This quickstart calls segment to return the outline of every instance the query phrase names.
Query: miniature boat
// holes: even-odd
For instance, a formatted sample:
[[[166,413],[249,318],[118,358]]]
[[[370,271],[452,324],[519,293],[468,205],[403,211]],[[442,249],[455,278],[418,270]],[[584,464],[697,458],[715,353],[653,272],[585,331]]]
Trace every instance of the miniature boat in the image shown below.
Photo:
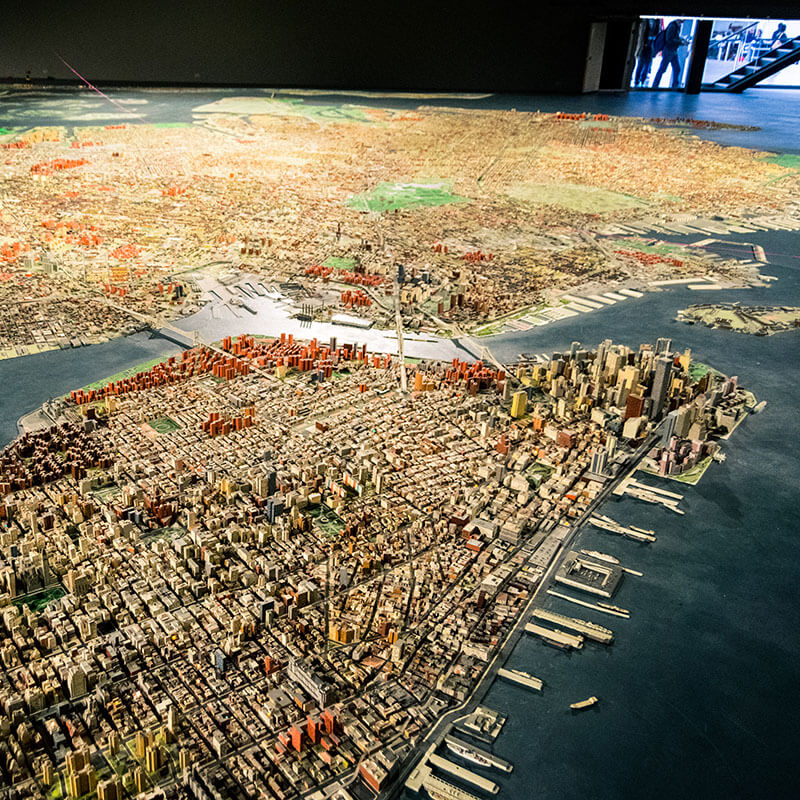
[[[596,558],[600,560],[608,562],[614,564],[619,564],[619,560],[612,556],[598,551],[590,550],[583,550],[583,548],[580,552],[585,555]]]
[[[626,609],[601,601],[597,601],[597,605],[604,608],[626,614],[631,613]]]
[[[492,763],[482,755],[472,749],[461,744],[451,741],[447,741],[446,745],[449,750],[457,755],[482,767],[491,767]]]

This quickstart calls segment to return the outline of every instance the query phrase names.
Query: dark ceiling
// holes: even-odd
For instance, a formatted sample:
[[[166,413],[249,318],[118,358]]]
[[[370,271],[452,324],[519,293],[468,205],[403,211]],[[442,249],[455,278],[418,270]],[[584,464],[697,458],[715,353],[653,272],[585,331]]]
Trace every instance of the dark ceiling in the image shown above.
[[[800,5],[796,2],[742,2],[738,0],[727,2],[716,0],[664,0],[660,2],[645,3],[634,0],[599,0],[593,3],[586,0],[578,0],[578,2],[564,2],[563,7],[570,9],[579,9],[594,15],[623,15],[660,14],[674,16],[697,16],[741,18],[747,17],[762,18],[800,18]]]
[[[728,16],[800,16],[797,4],[662,0],[651,5],[626,0],[547,3],[485,3],[476,8],[467,3],[401,0],[288,0],[223,0],[104,2],[40,2],[29,0],[15,14],[7,13],[0,28],[0,76],[73,79],[62,58],[90,80],[98,82],[229,84],[355,88],[476,90],[526,92],[579,90],[590,21],[649,13]]]

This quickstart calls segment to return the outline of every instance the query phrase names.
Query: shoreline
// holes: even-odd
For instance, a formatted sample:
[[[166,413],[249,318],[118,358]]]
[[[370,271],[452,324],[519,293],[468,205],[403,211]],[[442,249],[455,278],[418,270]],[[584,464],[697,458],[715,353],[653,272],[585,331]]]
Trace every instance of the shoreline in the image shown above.
[[[648,279],[644,276],[630,277],[622,281],[590,281],[565,290],[556,289],[548,299],[516,308],[494,319],[470,325],[466,333],[479,339],[516,332],[526,333],[540,326],[589,313],[628,299],[639,299],[648,293],[681,286],[698,291],[741,290],[772,284],[774,277],[761,274],[761,268],[768,263],[760,245],[736,243],[752,249],[752,258],[723,257],[711,252],[706,256],[708,272],[688,277]],[[691,247],[704,248],[720,241],[715,236],[775,231],[800,232],[800,222],[789,216],[793,208],[789,207],[773,215],[757,211],[739,220],[727,217],[709,218],[701,214],[681,213],[669,221],[650,218],[632,222],[601,222],[592,234],[604,243],[596,246],[605,251],[605,242],[625,244],[638,253],[681,252]],[[0,361],[62,349],[76,349],[75,339],[62,343],[32,343],[13,345],[0,349]],[[200,305],[190,314],[180,314],[161,323],[174,326],[177,322],[195,319],[214,304],[214,293],[208,286],[201,290]],[[724,280],[712,273],[718,262],[734,262],[751,273],[737,281]],[[139,331],[109,331],[94,337],[94,341],[78,339],[80,347],[103,343],[124,337]],[[686,237],[704,234],[708,237],[697,242],[668,243],[661,239],[651,244],[636,239],[656,239],[664,235]],[[407,332],[409,338],[426,336],[433,337],[437,344],[450,339],[433,328]],[[371,330],[382,336],[393,333],[394,329],[374,327],[371,320],[365,317],[365,330]],[[293,299],[282,296],[273,300],[292,311],[300,308]],[[195,272],[222,261],[188,268],[181,273]],[[259,278],[261,273],[253,272],[250,278]],[[231,335],[252,332],[239,331]],[[756,248],[761,248],[757,258]]]
[[[506,664],[524,635],[527,618],[535,603],[551,584],[552,576],[577,538],[585,528],[591,515],[612,496],[613,490],[627,475],[636,470],[657,437],[654,433],[631,457],[634,467],[620,470],[618,476],[607,484],[578,520],[557,523],[547,536],[554,536],[560,526],[566,528],[566,532],[524,608],[493,656],[467,698],[444,715],[422,738],[405,765],[396,783],[386,796],[386,800],[394,800],[404,791],[406,781],[420,762],[420,757],[424,757],[429,747],[437,748],[454,723],[477,707],[491,690],[498,676],[496,672]],[[524,543],[519,547],[524,550]]]

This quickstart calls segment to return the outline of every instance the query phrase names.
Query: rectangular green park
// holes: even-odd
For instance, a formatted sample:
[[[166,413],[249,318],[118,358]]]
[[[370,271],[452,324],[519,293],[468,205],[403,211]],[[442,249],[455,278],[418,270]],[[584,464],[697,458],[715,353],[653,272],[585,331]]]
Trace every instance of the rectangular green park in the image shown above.
[[[414,183],[382,182],[369,192],[352,196],[346,204],[357,210],[381,213],[384,212],[412,208],[442,206],[448,204],[469,202],[469,199],[452,193],[452,186],[445,181]]]

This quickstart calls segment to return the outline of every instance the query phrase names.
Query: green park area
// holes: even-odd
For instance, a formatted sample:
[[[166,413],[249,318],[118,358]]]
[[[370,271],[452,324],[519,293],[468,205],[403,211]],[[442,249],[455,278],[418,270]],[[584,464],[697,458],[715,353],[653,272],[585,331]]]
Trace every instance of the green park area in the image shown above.
[[[159,435],[168,434],[180,429],[181,426],[176,422],[170,418],[166,416],[147,421],[147,425]]]
[[[438,182],[408,183],[382,182],[370,192],[352,196],[348,201],[347,205],[361,211],[378,212],[393,211],[410,208],[441,206],[447,204],[469,202],[468,198],[452,194],[449,182],[439,181]]]
[[[49,789],[46,796],[50,800],[61,800],[64,796],[62,789],[61,781],[57,778]]]
[[[341,533],[344,528],[344,522],[339,515],[330,508],[323,504],[311,510],[310,515],[319,529],[329,538],[337,538]]]
[[[580,213],[598,214],[632,208],[637,208],[646,205],[644,201],[634,196],[615,192],[599,188],[577,184],[514,184],[509,189],[508,193],[510,197],[530,204],[559,206]]]
[[[541,303],[536,306],[526,306],[499,317],[475,329],[472,333],[477,336],[489,336],[498,334],[503,332],[507,323],[515,320],[519,320],[531,313],[546,308],[545,304]]]
[[[609,246],[615,249],[621,249],[665,256],[687,255],[687,248],[683,245],[660,242],[655,244],[635,237],[620,239],[612,239],[608,241]]]
[[[342,257],[332,256],[323,261],[323,266],[329,267],[340,270],[352,270],[356,265],[356,259],[351,257]]]
[[[15,599],[12,603],[19,607],[26,606],[36,613],[40,613],[45,608],[52,602],[64,596],[67,592],[60,586],[55,586],[24,597]]]
[[[670,476],[674,480],[691,485],[696,485],[699,481],[712,462],[712,458],[708,456],[683,473],[678,475]]]
[[[766,157],[760,160],[764,162],[774,164],[782,168],[787,171],[770,178],[763,182],[767,185],[781,180],[787,177],[795,175],[800,171],[800,154],[783,153]]]
[[[193,108],[195,114],[215,113],[253,116],[257,115],[298,116],[317,122],[353,122],[368,123],[375,121],[366,109],[351,104],[331,104],[307,103],[301,98],[284,98],[261,96],[243,96],[241,97],[228,97]]]
[[[537,461],[526,470],[526,477],[529,483],[536,487],[549,479],[555,470],[552,466],[541,461]]]
[[[688,371],[692,381],[696,382],[700,380],[708,373],[712,373],[712,375],[723,375],[721,373],[705,363],[697,361],[691,361],[689,367]]]
[[[692,486],[697,485],[704,474],[713,461],[712,457],[708,456],[700,461],[692,467],[680,474],[670,475],[660,475],[658,470],[642,467],[641,471],[651,475],[662,477]]]
[[[598,120],[589,118],[579,122],[577,127],[585,129],[613,129],[617,127],[618,123],[613,120]]]
[[[148,543],[163,540],[169,541],[177,537],[182,536],[188,532],[179,522],[166,527],[155,528],[142,533],[141,540]]]
[[[783,153],[764,157],[763,161],[767,163],[772,163],[785,168],[796,170],[800,170],[800,154]]]
[[[107,485],[93,489],[92,494],[99,500],[104,503],[109,503],[113,497],[120,493],[120,488],[116,483],[110,482]]]
[[[686,258],[687,256],[696,255],[699,250],[692,250],[692,245],[674,244],[670,244],[666,242],[650,242],[645,239],[640,239],[635,236],[625,239],[608,239],[608,246],[616,250],[634,250],[639,253],[651,253],[661,256],[668,256],[674,258]]]

